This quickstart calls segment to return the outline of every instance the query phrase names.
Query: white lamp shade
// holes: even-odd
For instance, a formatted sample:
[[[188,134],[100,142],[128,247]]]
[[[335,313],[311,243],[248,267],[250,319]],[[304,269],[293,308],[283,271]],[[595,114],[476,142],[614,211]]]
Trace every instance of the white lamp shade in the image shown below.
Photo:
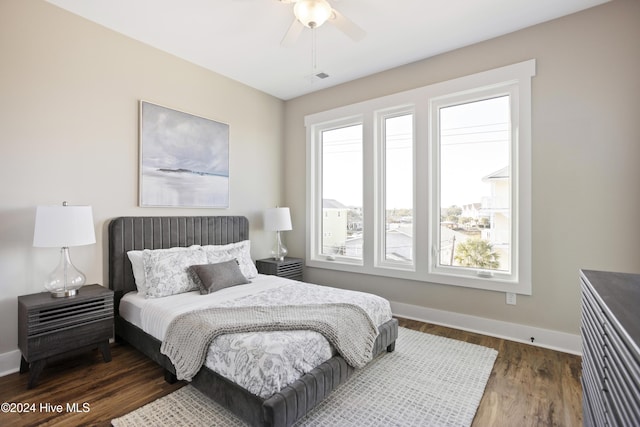
[[[276,208],[271,208],[265,211],[264,216],[264,226],[266,231],[285,231],[292,230],[292,226],[290,213],[290,209],[287,207],[280,207]]]
[[[91,206],[67,206],[60,205],[56,206],[37,206],[33,245],[36,247],[67,247],[94,244],[96,240]]]

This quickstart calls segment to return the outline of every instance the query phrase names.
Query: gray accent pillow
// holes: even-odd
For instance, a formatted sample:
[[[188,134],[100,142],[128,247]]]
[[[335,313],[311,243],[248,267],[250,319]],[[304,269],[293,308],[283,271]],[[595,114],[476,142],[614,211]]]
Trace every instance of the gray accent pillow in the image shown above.
[[[200,294],[204,295],[212,293],[225,288],[243,284],[251,283],[242,273],[236,259],[214,264],[193,265],[189,267],[190,272],[199,279]]]

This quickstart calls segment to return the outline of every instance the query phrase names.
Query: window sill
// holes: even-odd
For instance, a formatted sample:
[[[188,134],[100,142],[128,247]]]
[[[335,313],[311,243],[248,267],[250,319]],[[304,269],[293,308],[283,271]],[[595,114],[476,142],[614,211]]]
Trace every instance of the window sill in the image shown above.
[[[306,260],[307,267],[337,271],[407,280],[436,284],[458,286],[476,289],[503,292],[507,292],[525,295],[531,295],[531,284],[524,281],[517,282],[513,281],[501,280],[495,277],[487,278],[436,274],[411,270],[403,270],[394,268],[366,267],[362,264],[347,263],[340,260],[329,261],[327,260]]]

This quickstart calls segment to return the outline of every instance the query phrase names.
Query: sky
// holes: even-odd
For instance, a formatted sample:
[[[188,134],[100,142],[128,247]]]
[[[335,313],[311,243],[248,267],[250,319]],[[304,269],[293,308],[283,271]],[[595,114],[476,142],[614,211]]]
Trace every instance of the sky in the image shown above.
[[[446,207],[482,201],[483,197],[490,196],[490,186],[482,182],[482,178],[508,165],[509,159],[509,98],[504,97],[447,107],[440,110],[440,129],[441,206]],[[362,125],[357,125],[323,132],[323,198],[335,199],[348,206],[362,206]],[[412,208],[412,193],[411,182],[413,171],[411,161],[413,124],[411,115],[386,119],[386,150],[387,208]]]
[[[441,137],[440,165],[441,169],[441,206],[446,207],[468,203],[481,202],[483,196],[491,196],[489,183],[482,182],[482,178],[509,165],[509,98],[505,96],[488,100],[444,108],[440,111]]]
[[[142,166],[149,168],[186,169],[194,171],[225,176],[229,175],[229,125],[149,103],[143,101],[141,115]]]

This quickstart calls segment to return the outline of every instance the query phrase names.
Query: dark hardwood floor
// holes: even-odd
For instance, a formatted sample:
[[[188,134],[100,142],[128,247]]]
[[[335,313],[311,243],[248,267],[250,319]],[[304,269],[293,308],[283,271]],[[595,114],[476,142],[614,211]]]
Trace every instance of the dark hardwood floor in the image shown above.
[[[38,386],[27,391],[27,374],[13,374],[0,378],[0,402],[14,402],[23,406],[23,413],[0,413],[0,426],[110,426],[110,421],[183,386],[182,381],[172,385],[166,383],[161,368],[128,345],[112,344],[112,362],[104,363],[98,351],[88,353],[48,366],[41,375]],[[472,426],[582,426],[580,373],[581,369],[580,357],[519,343],[410,320],[400,319],[400,326],[412,329],[495,348],[499,353]],[[59,414],[55,405],[63,405]],[[71,413],[66,409],[77,409]]]
[[[581,358],[578,356],[497,338],[415,321],[400,319],[400,326],[432,334],[460,340],[496,349],[499,353],[472,425],[477,427],[494,426],[560,426],[565,427],[582,426]]]

